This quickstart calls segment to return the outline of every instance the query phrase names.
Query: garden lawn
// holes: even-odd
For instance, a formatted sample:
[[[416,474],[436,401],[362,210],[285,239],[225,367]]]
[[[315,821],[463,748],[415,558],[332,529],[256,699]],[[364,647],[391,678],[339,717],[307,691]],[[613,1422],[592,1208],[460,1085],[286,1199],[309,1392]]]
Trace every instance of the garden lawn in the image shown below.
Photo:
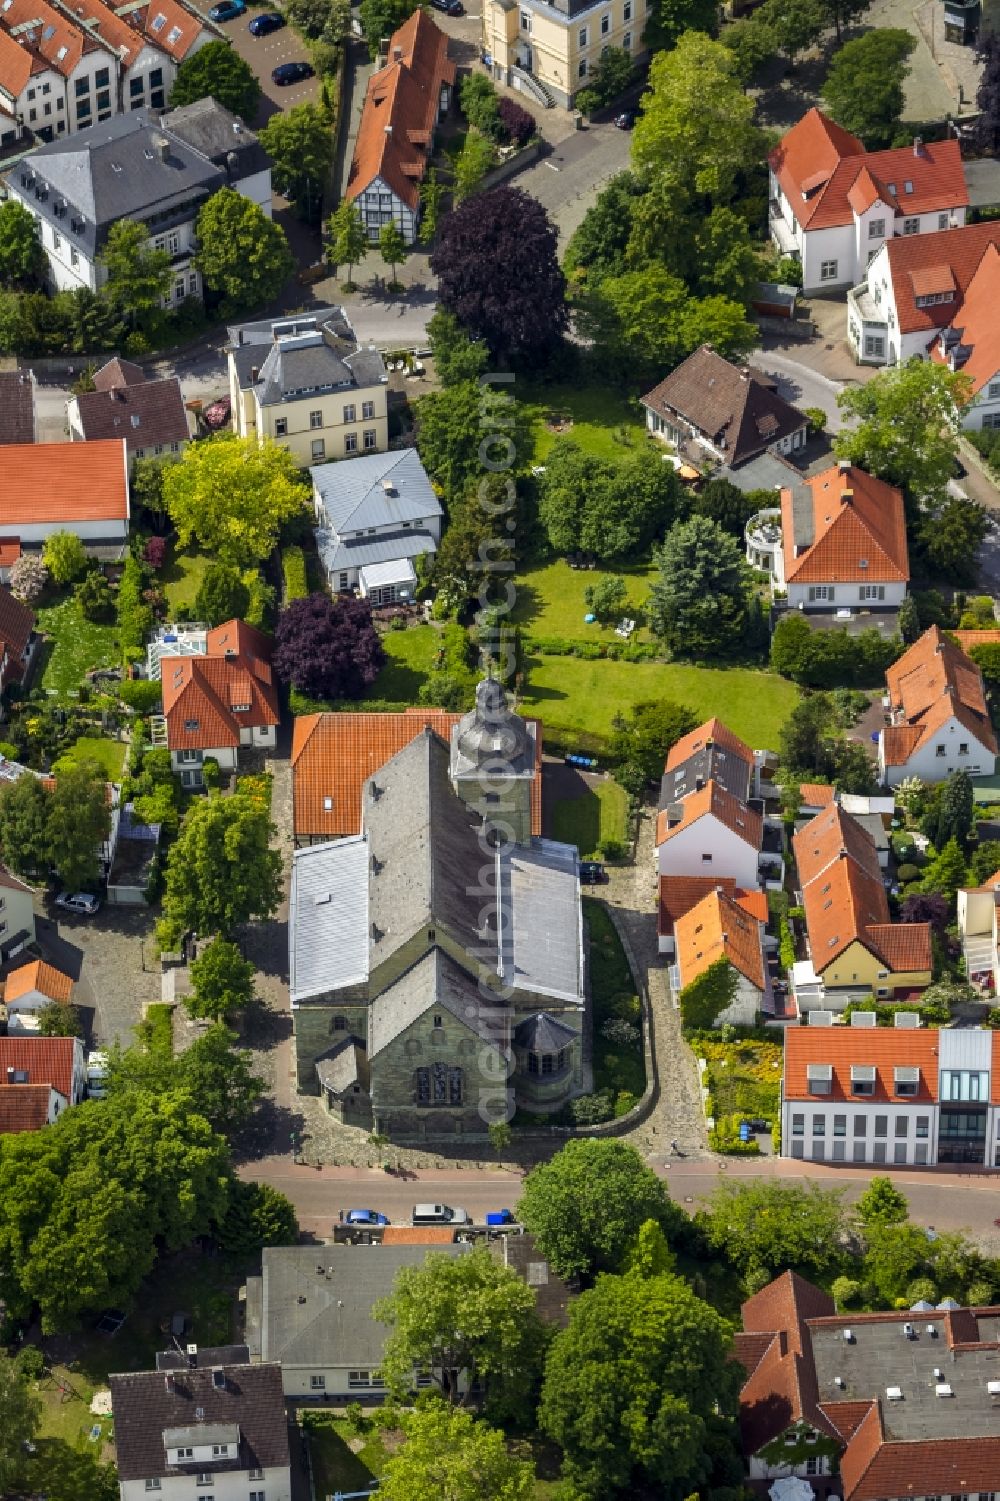
[[[715,1119],[733,1115],[776,1121],[779,1117],[782,1050],[781,1043],[743,1038],[726,1043],[717,1034],[700,1032],[689,1039],[696,1057],[706,1059],[708,1066],[708,1085],[713,1099]]]
[[[554,443],[561,437],[569,438],[587,453],[602,459],[618,459],[647,442],[645,425],[638,404],[614,393],[605,387],[581,387],[570,385],[537,386],[521,383],[510,393],[529,408],[532,444],[529,462],[542,464]],[[571,425],[562,432],[553,431],[547,424],[554,416],[569,419]]]
[[[527,684],[518,706],[521,713],[537,715],[542,721],[547,745],[572,742],[577,749],[602,750],[611,732],[613,718],[640,703],[667,699],[688,707],[700,723],[716,714],[751,747],[777,749],[779,731],[800,696],[795,685],[770,672],[745,668],[710,668],[680,663],[630,662],[604,659],[593,661],[563,656],[528,657]]]
[[[47,640],[45,648],[45,663],[40,684],[43,689],[59,697],[75,694],[85,679],[87,671],[93,668],[117,665],[120,661],[120,646],[117,626],[91,622],[84,617],[73,598],[69,597],[57,604],[36,611],[36,628]]]
[[[584,916],[589,928],[591,986],[593,1002],[593,1053],[594,1093],[610,1090],[613,1095],[624,1093],[634,1098],[624,1102],[627,1109],[644,1093],[646,1082],[641,1036],[634,1044],[613,1043],[602,1035],[603,1024],[614,1018],[629,1021],[639,1032],[641,1028],[641,1010],[634,979],[615,927],[604,905],[594,898],[583,898]]]
[[[652,563],[629,564],[617,569],[580,570],[571,568],[566,561],[560,560],[546,565],[522,569],[515,579],[516,598],[511,617],[530,636],[551,636],[590,641],[615,641],[615,621],[606,626],[584,623],[588,608],[585,601],[585,589],[606,578],[621,577],[625,583],[631,613],[642,612],[657,570]],[[638,629],[632,639],[651,640],[648,630]]]
[[[623,789],[609,777],[586,787],[587,791],[580,797],[563,799],[553,805],[551,815],[551,837],[555,840],[575,845],[583,858],[597,855],[601,842],[611,840],[624,843],[626,836],[627,797]]]
[[[173,620],[179,607],[193,608],[197,594],[206,570],[213,561],[211,556],[196,550],[185,550],[177,553],[172,546],[168,558],[157,577],[167,601],[169,617]]]
[[[57,773],[82,762],[95,761],[103,768],[108,781],[121,781],[126,749],[124,742],[107,738],[81,737],[69,749],[65,751],[53,765],[53,770]]]
[[[441,641],[441,633],[430,624],[412,627],[402,631],[387,631],[382,636],[382,643],[386,653],[387,661],[366,697],[392,703],[418,704],[420,690],[433,668],[436,654]]]
[[[361,1433],[347,1418],[309,1411],[305,1415],[310,1421],[307,1429],[317,1496],[329,1497],[341,1492],[367,1490],[373,1480],[377,1479],[387,1457],[380,1432],[373,1424]],[[363,1446],[355,1452],[349,1442],[360,1437],[364,1439]]]

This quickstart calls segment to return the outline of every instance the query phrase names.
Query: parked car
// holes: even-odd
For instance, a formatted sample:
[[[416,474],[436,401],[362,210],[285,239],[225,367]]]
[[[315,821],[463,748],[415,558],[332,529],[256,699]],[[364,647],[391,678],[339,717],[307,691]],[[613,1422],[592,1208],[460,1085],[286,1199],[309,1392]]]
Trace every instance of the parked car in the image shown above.
[[[637,112],[631,109],[621,112],[615,119],[614,123],[616,127],[622,130],[630,130],[634,127],[637,117]]]
[[[489,1226],[495,1226],[510,1225],[516,1223],[515,1217],[513,1213],[510,1209],[503,1209],[495,1212],[488,1212],[486,1216],[486,1224]]]
[[[470,1223],[469,1214],[462,1208],[436,1204],[416,1204],[413,1209],[412,1222],[413,1226],[428,1225],[445,1225],[449,1224],[462,1225]]]
[[[604,866],[601,862],[593,861],[582,861],[580,865],[580,879],[582,884],[599,884],[608,880],[608,876]]]
[[[272,81],[279,86],[287,86],[314,76],[314,70],[311,64],[303,61],[297,61],[281,64],[272,71]]]
[[[246,0],[221,0],[221,2],[210,9],[208,13],[211,20],[215,22],[224,22],[236,19],[247,12]]]
[[[430,0],[431,7],[451,16],[461,16],[465,14],[465,9],[460,0]]]
[[[63,892],[55,898],[55,907],[80,915],[92,916],[99,910],[101,903],[99,898],[90,894],[81,892],[73,893]]]
[[[251,19],[249,26],[249,32],[256,37],[266,36],[284,27],[286,23],[284,16],[276,12],[265,12]]]
[[[389,1225],[390,1221],[386,1215],[372,1209],[351,1209],[344,1215],[344,1223],[357,1226],[382,1227]]]

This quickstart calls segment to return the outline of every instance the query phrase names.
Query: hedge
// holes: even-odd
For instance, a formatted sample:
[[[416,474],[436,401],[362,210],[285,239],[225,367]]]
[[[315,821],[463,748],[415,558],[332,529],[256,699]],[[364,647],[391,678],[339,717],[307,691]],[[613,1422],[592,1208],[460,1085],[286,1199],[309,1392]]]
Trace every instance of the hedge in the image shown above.
[[[306,597],[308,592],[306,564],[304,551],[300,545],[289,545],[282,549],[281,559],[284,599],[285,606],[295,599]]]
[[[531,636],[524,639],[524,648],[526,652],[540,655],[569,656],[587,660],[605,659],[631,661],[645,661],[657,659],[663,652],[657,644],[632,641],[587,641],[571,638],[540,636]]]

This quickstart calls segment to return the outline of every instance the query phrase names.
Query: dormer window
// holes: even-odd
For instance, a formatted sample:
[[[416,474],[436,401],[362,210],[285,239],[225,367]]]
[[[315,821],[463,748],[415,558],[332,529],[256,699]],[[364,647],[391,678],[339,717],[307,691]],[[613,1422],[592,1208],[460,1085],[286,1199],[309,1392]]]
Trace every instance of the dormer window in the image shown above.
[[[186,732],[193,733],[198,731],[200,727],[200,721],[197,719],[188,719],[184,721],[184,728]]]
[[[251,707],[250,703],[242,703],[238,704],[234,704],[232,707],[233,713],[245,713],[249,712]]]
[[[895,1066],[894,1071],[894,1092],[897,1097],[915,1097],[919,1091],[920,1070],[916,1067],[909,1067]]]
[[[851,1065],[851,1091],[854,1096],[874,1096],[875,1089],[876,1071],[874,1066],[860,1065]]]
[[[809,1094],[818,1095],[827,1095],[831,1093],[832,1083],[832,1065],[810,1064],[807,1068],[807,1086]]]

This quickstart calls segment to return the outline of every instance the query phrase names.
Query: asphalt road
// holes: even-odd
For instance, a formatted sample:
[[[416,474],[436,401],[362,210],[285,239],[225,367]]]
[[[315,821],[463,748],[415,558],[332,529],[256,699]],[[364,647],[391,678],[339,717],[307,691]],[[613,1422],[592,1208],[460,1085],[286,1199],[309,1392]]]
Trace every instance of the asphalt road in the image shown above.
[[[827,415],[827,430],[832,433],[839,431],[843,424],[837,405],[837,396],[843,388],[842,383],[829,378],[783,351],[762,348],[750,355],[750,364],[777,379],[781,396],[801,409],[819,406]]]

